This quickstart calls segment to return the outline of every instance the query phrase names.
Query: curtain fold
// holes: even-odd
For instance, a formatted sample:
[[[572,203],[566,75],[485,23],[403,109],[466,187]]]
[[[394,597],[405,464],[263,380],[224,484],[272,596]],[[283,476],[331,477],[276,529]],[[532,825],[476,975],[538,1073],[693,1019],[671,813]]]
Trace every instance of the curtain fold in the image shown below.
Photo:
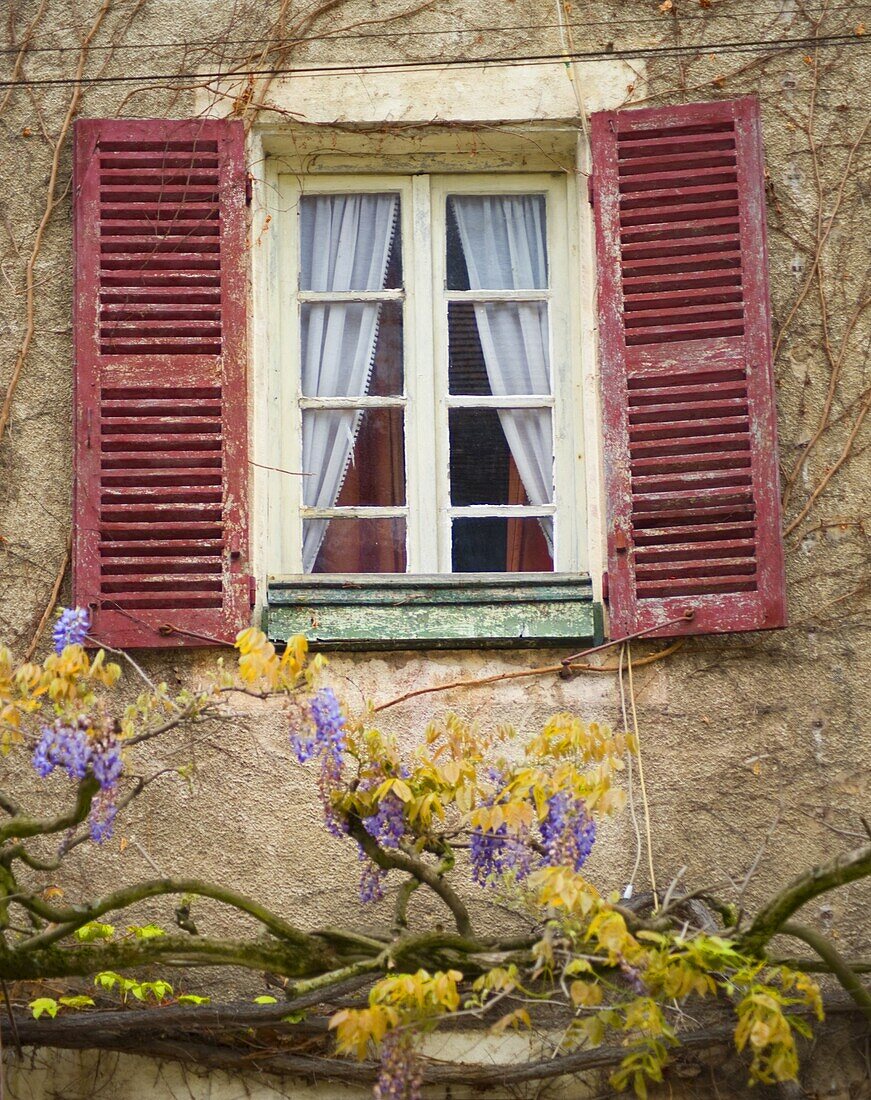
[[[450,197],[472,290],[530,290],[547,288],[547,270],[545,204],[542,197],[534,195],[466,195]],[[491,391],[495,396],[551,394],[547,302],[524,302],[476,303],[474,307],[477,327]],[[530,505],[551,503],[553,495],[553,444],[550,409],[512,409],[499,411],[500,422]],[[543,517],[540,522],[551,555],[553,551],[553,517]]]
[[[340,292],[383,290],[397,216],[399,196],[387,194],[306,195],[301,220],[301,290]],[[302,393],[310,397],[361,397],[367,394],[377,340],[381,303],[328,302],[303,304],[301,319]],[[353,410],[337,410],[303,418],[304,505],[325,509],[335,505],[353,452],[361,414]],[[311,573],[330,521],[319,520],[306,523],[303,544],[303,570]]]

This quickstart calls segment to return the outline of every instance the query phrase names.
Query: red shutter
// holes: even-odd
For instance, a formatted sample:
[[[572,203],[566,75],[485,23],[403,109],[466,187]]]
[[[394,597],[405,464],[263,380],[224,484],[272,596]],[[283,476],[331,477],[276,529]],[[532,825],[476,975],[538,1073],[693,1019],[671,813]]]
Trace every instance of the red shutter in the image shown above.
[[[665,624],[658,636],[766,629],[786,624],[765,235],[764,167],[758,103],[753,98],[673,107],[598,113],[591,119],[597,237],[599,322],[608,514],[608,574],[612,637]],[[692,620],[672,623],[691,610]]]
[[[205,644],[209,638],[228,640],[250,620],[247,577],[245,173],[243,127],[237,121],[79,120],[75,130],[74,215],[75,243],[75,378],[74,601],[93,610],[93,636],[112,646],[153,647]]]

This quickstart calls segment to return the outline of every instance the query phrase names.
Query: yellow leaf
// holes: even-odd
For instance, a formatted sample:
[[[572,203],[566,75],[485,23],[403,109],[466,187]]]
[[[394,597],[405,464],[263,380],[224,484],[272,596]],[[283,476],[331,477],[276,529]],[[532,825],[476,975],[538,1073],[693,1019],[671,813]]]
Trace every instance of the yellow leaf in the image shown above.
[[[406,782],[401,779],[397,778],[392,781],[393,790],[400,799],[404,802],[410,802],[413,796],[411,789]]]
[[[573,1003],[578,1006],[591,1007],[601,1004],[603,999],[603,992],[601,987],[597,983],[584,981],[576,981],[571,984],[570,992]]]

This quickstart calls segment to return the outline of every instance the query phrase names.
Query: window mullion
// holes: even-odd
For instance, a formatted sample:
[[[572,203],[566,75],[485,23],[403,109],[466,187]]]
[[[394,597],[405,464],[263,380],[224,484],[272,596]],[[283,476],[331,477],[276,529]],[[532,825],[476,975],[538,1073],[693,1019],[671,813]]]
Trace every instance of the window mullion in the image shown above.
[[[406,383],[408,398],[406,429],[407,492],[410,511],[408,537],[408,570],[412,573],[435,573],[439,571],[439,555],[437,541],[432,535],[437,529],[438,492],[433,493],[433,469],[437,443],[433,411],[437,406],[432,365],[434,348],[433,313],[429,289],[433,284],[433,237],[431,221],[430,181],[428,176],[419,175],[412,178],[410,222],[411,255],[406,270],[406,305],[408,330]]]

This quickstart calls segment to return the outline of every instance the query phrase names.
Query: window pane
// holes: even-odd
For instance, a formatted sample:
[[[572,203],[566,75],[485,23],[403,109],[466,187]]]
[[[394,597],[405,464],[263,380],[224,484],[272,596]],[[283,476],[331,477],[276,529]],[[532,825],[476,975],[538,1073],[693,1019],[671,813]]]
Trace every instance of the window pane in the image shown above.
[[[406,538],[404,517],[381,519],[341,519],[304,521],[304,539],[315,548],[314,564],[306,572],[323,573],[398,573],[406,571]]]
[[[374,291],[401,286],[400,198],[394,194],[303,195],[300,202],[300,288],[304,290],[342,292],[349,291]]]
[[[551,517],[537,518],[468,518],[454,518],[452,525],[452,571],[457,572],[553,572],[553,562],[549,542],[553,525]]]
[[[453,394],[546,395],[551,394],[548,321],[548,307],[546,302],[490,303],[450,302],[448,306],[449,392]]]
[[[448,290],[526,290],[543,289],[548,286],[546,204],[544,195],[507,194],[503,195],[456,195],[448,197],[447,216],[447,253],[446,258],[447,286]]]
[[[550,409],[501,410],[483,409],[451,409],[449,415],[451,505],[458,506],[481,504],[543,504],[553,500],[553,447]]]
[[[303,415],[303,463],[304,477],[303,496],[305,506],[323,508],[337,506],[400,506],[405,504],[404,409],[370,409],[365,411],[355,410],[304,410]]]
[[[403,318],[401,301],[368,303],[302,303],[301,310],[302,391],[304,396],[345,397],[402,395],[403,391]]]

